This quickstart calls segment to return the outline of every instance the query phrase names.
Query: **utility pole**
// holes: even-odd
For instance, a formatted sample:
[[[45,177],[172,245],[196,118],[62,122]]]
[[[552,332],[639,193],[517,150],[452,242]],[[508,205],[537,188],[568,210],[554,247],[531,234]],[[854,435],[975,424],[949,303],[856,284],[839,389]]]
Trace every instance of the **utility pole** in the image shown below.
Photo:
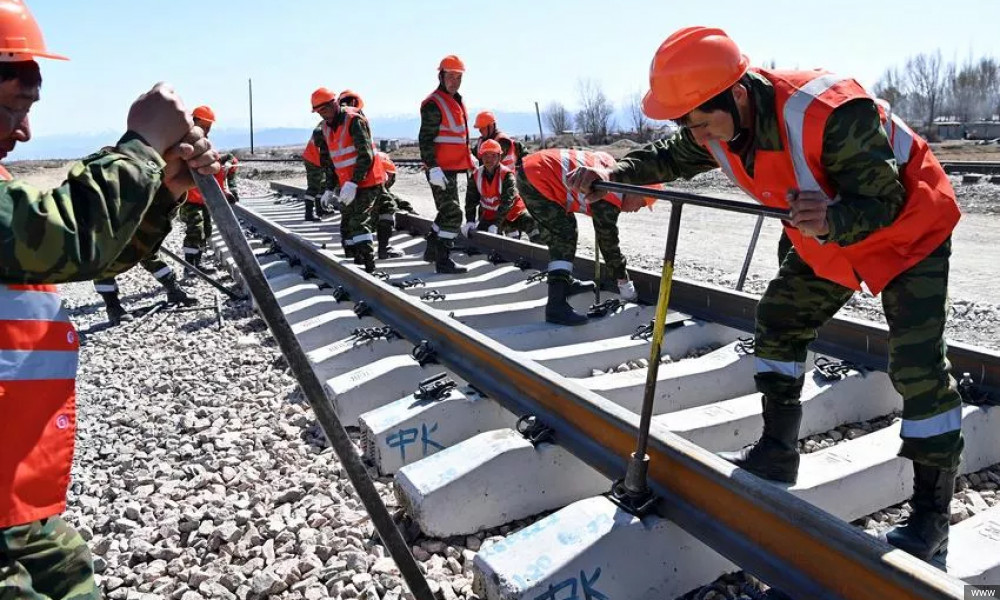
[[[252,78],[248,78],[249,103],[250,119],[250,145],[251,155],[255,154],[254,153],[254,138],[253,115],[253,103],[252,82]]]
[[[541,121],[539,107],[537,100],[534,104],[535,104],[536,111],[536,115],[540,136],[540,147],[543,147],[544,139],[543,131]]]

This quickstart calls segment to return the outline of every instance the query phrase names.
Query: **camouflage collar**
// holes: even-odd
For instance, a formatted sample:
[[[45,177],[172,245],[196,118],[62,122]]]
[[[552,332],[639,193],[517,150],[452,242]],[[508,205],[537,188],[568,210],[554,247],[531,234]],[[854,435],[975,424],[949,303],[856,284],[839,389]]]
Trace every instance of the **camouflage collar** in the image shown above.
[[[782,150],[775,104],[775,94],[773,86],[762,74],[751,71],[746,74],[750,82],[750,91],[754,104],[754,133],[753,150],[776,151]]]

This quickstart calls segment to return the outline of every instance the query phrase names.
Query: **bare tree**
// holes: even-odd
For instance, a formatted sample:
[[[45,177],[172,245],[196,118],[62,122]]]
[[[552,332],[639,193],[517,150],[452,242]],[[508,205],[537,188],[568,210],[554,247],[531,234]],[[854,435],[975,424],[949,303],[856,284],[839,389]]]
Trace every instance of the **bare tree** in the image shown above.
[[[613,118],[614,109],[613,105],[605,95],[600,85],[593,80],[587,79],[578,81],[578,87],[581,109],[576,116],[577,127],[591,138],[591,143],[598,143],[612,131],[615,125]]]
[[[546,109],[544,113],[545,123],[553,134],[558,136],[567,130],[571,128],[571,117],[569,112],[561,103],[553,102]]]
[[[992,120],[994,115],[1000,116],[1000,63],[992,57],[982,57],[976,66],[978,72],[977,76],[983,97],[982,117]]]
[[[925,122],[929,135],[933,134],[932,128],[934,120],[939,110],[946,84],[946,75],[940,51],[936,50],[935,52],[926,54],[922,53],[908,59],[905,66],[906,78],[925,116]]]
[[[985,108],[986,98],[979,76],[979,70],[970,58],[962,67],[954,63],[947,66],[947,106],[949,113],[962,122],[972,121],[980,116]]]
[[[897,68],[887,68],[873,87],[873,92],[876,97],[886,100],[889,104],[893,112],[902,116],[908,119],[913,116],[909,111],[908,94],[907,85],[900,74]]]
[[[652,132],[652,122],[647,118],[642,109],[642,93],[636,92],[627,98],[627,113],[629,117],[631,125],[641,141],[645,141]]]

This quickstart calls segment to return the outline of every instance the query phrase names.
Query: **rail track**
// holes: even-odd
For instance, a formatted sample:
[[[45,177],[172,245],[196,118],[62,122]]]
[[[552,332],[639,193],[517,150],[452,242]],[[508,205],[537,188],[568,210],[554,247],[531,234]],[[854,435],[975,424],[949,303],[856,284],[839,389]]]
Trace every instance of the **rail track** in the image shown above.
[[[803,456],[800,480],[794,487],[776,486],[737,470],[712,453],[744,446],[759,434],[760,404],[753,390],[753,348],[744,340],[752,325],[755,300],[751,295],[681,280],[675,281],[663,354],[678,358],[660,366],[650,448],[649,480],[657,499],[640,519],[603,496],[623,473],[636,436],[653,306],[611,302],[584,327],[570,328],[544,324],[546,250],[511,239],[481,234],[472,241],[481,253],[458,259],[470,268],[468,275],[438,275],[420,257],[429,220],[403,215],[392,244],[406,256],[379,262],[379,278],[365,274],[341,256],[337,216],[320,223],[303,223],[299,188],[272,183],[279,198],[250,200],[237,208],[267,279],[342,423],[359,427],[365,459],[381,474],[395,476],[398,497],[425,535],[443,538],[467,534],[549,511],[556,511],[478,552],[475,589],[483,598],[672,598],[711,581],[722,573],[742,567],[797,598],[962,598],[962,583],[1000,583],[1000,504],[954,526],[946,573],[883,545],[846,523],[905,500],[911,493],[909,467],[897,456],[898,424]],[[836,319],[821,331],[804,395],[803,437],[890,414],[902,405],[885,374],[886,328],[850,319]],[[1000,462],[999,409],[969,404],[962,415],[967,447],[962,469],[969,473]],[[953,365],[981,393],[1000,387],[1000,353],[955,343],[948,350]],[[636,269],[631,272],[642,301],[655,302],[659,276]],[[216,249],[238,281],[240,276],[220,239]],[[575,272],[588,277],[594,265],[577,258]],[[575,297],[578,310],[593,299]]]
[[[990,175],[1000,175],[1000,162],[990,161],[942,161],[942,165],[947,173],[960,173]]]

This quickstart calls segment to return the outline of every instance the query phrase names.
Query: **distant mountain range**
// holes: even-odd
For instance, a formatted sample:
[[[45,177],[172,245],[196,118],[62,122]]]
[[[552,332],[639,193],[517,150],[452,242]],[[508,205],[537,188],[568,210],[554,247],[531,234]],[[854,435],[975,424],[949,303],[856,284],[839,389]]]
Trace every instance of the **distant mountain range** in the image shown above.
[[[105,131],[100,133],[41,136],[36,137],[26,144],[20,144],[7,160],[72,159],[85,156],[106,145],[114,144],[122,132]],[[371,121],[373,133],[377,140],[383,138],[406,140],[416,140],[419,130],[419,115],[372,116]],[[312,130],[308,128],[280,127],[254,130],[254,149],[274,146],[305,145]],[[538,135],[538,125],[536,115],[532,112],[495,112],[501,129],[512,135]],[[212,131],[211,136],[217,147],[223,149],[250,148],[250,134],[248,128],[221,128]],[[624,114],[619,114],[615,117],[620,128],[630,128],[630,122]],[[545,136],[552,135],[546,128]],[[473,129],[472,138],[478,137]]]

